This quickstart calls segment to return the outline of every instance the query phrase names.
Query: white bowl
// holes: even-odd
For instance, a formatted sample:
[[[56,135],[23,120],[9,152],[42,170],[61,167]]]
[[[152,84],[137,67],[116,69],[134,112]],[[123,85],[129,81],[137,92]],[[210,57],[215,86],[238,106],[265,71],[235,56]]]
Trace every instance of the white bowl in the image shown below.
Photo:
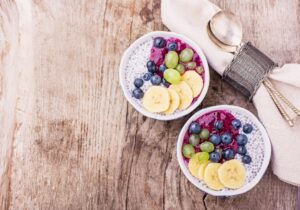
[[[244,193],[251,189],[259,182],[266,170],[270,161],[271,153],[271,146],[269,138],[265,129],[256,117],[250,112],[240,107],[228,105],[220,105],[203,109],[194,114],[185,124],[181,130],[178,138],[177,145],[177,158],[181,169],[184,174],[189,181],[198,188],[203,191],[211,195],[216,196],[232,196]],[[234,115],[238,115],[247,118],[246,122],[254,125],[254,130],[249,136],[249,140],[247,145],[251,143],[251,134],[255,131],[253,138],[256,140],[252,142],[252,148],[250,144],[251,152],[247,149],[253,159],[250,165],[246,165],[247,175],[251,172],[249,182],[246,182],[244,186],[240,188],[235,190],[225,189],[220,191],[216,191],[211,189],[206,186],[204,182],[199,180],[191,175],[184,160],[182,152],[182,147],[184,139],[184,136],[187,131],[190,124],[195,120],[201,116],[209,112],[218,110],[226,110],[230,112]],[[261,166],[256,169],[252,167],[256,166],[251,164],[256,164]],[[247,167],[252,168],[256,173],[252,174],[252,172]],[[263,151],[263,156],[262,160],[260,160],[260,156]],[[256,148],[258,143],[262,148]],[[258,163],[257,159],[262,161]]]
[[[148,117],[159,120],[172,120],[180,118],[188,114],[194,110],[200,105],[204,98],[207,92],[209,86],[210,78],[209,73],[209,69],[206,58],[203,52],[197,44],[193,41],[185,36],[176,33],[170,32],[159,31],[155,31],[147,34],[143,36],[138,39],[132,44],[128,48],[123,55],[120,65],[119,71],[119,75],[120,83],[126,98],[133,107],[142,114]],[[197,99],[188,109],[182,111],[178,111],[170,115],[166,115],[153,113],[148,112],[137,100],[138,99],[133,98],[131,93],[132,89],[128,87],[128,80],[126,83],[126,75],[127,73],[126,68],[130,59],[134,56],[134,52],[140,44],[148,43],[150,39],[152,41],[156,37],[163,37],[167,38],[172,37],[177,38],[181,40],[191,46],[198,54],[202,62],[203,67],[205,72],[204,75],[204,85],[199,97]],[[146,59],[137,65],[137,70],[142,69],[145,73],[147,72],[146,63]],[[148,53],[145,55],[149,58],[151,46],[149,44],[149,49],[141,53]]]

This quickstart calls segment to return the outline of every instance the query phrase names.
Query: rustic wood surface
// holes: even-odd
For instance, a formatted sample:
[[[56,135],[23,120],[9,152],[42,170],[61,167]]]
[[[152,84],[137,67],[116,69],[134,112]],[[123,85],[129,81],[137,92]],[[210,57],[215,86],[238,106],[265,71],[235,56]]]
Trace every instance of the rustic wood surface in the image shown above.
[[[148,32],[155,30],[167,30],[160,21],[160,0],[83,0],[79,1],[65,0],[0,0],[0,56],[1,62],[0,85],[0,209],[171,209],[262,209],[266,210],[283,209],[291,210],[297,207],[297,188],[280,181],[269,170],[259,184],[251,191],[243,195],[230,198],[217,198],[202,193],[189,183],[181,172],[177,162],[175,151],[176,139],[180,129],[188,117],[171,122],[161,122],[149,119],[136,112],[126,101],[122,94],[118,79],[118,66],[122,53],[135,39]],[[239,15],[244,24],[245,39],[250,40],[281,64],[287,62],[300,62],[300,0],[214,0],[220,7],[227,8]],[[201,106],[205,107],[220,104],[235,104],[246,108],[256,113],[254,107],[235,91],[222,81],[213,71],[209,93]]]

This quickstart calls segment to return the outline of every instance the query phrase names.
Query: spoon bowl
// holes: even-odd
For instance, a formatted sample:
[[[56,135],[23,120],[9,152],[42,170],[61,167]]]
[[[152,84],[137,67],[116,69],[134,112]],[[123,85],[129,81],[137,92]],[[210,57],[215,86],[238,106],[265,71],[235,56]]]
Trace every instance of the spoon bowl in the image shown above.
[[[208,27],[208,32],[212,41],[225,50],[228,51],[232,52],[236,50],[240,44],[241,44],[243,35],[242,24],[237,18],[234,14],[228,11],[220,11],[214,15],[209,22]]]

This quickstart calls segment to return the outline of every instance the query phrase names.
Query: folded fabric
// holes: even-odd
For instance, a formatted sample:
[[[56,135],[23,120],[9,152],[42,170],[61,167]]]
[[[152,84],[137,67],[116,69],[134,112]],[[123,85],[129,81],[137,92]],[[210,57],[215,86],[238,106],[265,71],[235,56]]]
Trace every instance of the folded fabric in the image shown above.
[[[205,0],[162,0],[161,9],[161,15],[163,23],[172,31],[185,35],[195,41],[203,50],[211,67],[221,75],[233,59],[234,55],[223,51],[210,40],[206,28],[209,20],[221,9],[209,1]],[[259,117],[268,132],[272,145],[272,167],[274,174],[284,181],[293,185],[300,186],[300,165],[297,160],[298,160],[300,148],[300,119],[296,121],[294,127],[290,127],[287,122],[283,119],[263,84],[257,91],[253,98],[253,102],[258,112]],[[288,98],[296,107],[300,107],[300,64],[287,64],[280,68],[276,68],[270,73],[268,77],[276,89]],[[291,117],[295,117],[296,115],[291,114]]]

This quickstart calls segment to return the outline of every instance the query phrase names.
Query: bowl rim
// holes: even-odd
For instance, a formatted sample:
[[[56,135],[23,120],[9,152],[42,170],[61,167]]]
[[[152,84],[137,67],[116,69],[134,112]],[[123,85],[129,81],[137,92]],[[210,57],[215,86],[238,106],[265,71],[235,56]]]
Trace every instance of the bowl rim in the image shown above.
[[[256,116],[247,110],[241,107],[230,105],[217,105],[200,110],[190,117],[184,125],[181,130],[177,140],[177,147],[176,149],[177,157],[181,170],[189,181],[199,189],[211,195],[216,196],[232,196],[242,194],[252,189],[261,179],[266,171],[270,161],[271,155],[271,145],[269,137],[266,130],[262,124],[257,118]],[[240,112],[248,115],[251,119],[258,127],[262,134],[264,142],[265,152],[264,159],[261,168],[257,174],[252,181],[248,183],[241,188],[235,190],[225,191],[216,191],[208,188],[204,188],[200,183],[198,179],[192,176],[185,165],[182,153],[182,147],[184,136],[191,122],[202,115],[211,111],[215,111],[218,110],[236,110]]]
[[[139,112],[145,116],[154,119],[158,120],[165,121],[173,120],[181,118],[187,115],[193,111],[201,104],[205,97],[207,93],[209,86],[210,80],[210,76],[208,63],[205,55],[201,48],[192,40],[184,35],[172,32],[162,31],[154,31],[146,34],[142,36],[133,42],[125,51],[122,57],[119,68],[119,79],[122,90],[128,102]],[[124,69],[130,54],[138,45],[146,39],[153,36],[174,37],[182,40],[191,46],[198,54],[202,62],[204,69],[205,74],[204,75],[205,80],[203,88],[197,100],[187,109],[180,112],[176,115],[170,114],[172,115],[158,115],[154,113],[151,113],[144,109],[136,105],[133,101],[133,99],[126,87],[125,80],[125,73]]]

